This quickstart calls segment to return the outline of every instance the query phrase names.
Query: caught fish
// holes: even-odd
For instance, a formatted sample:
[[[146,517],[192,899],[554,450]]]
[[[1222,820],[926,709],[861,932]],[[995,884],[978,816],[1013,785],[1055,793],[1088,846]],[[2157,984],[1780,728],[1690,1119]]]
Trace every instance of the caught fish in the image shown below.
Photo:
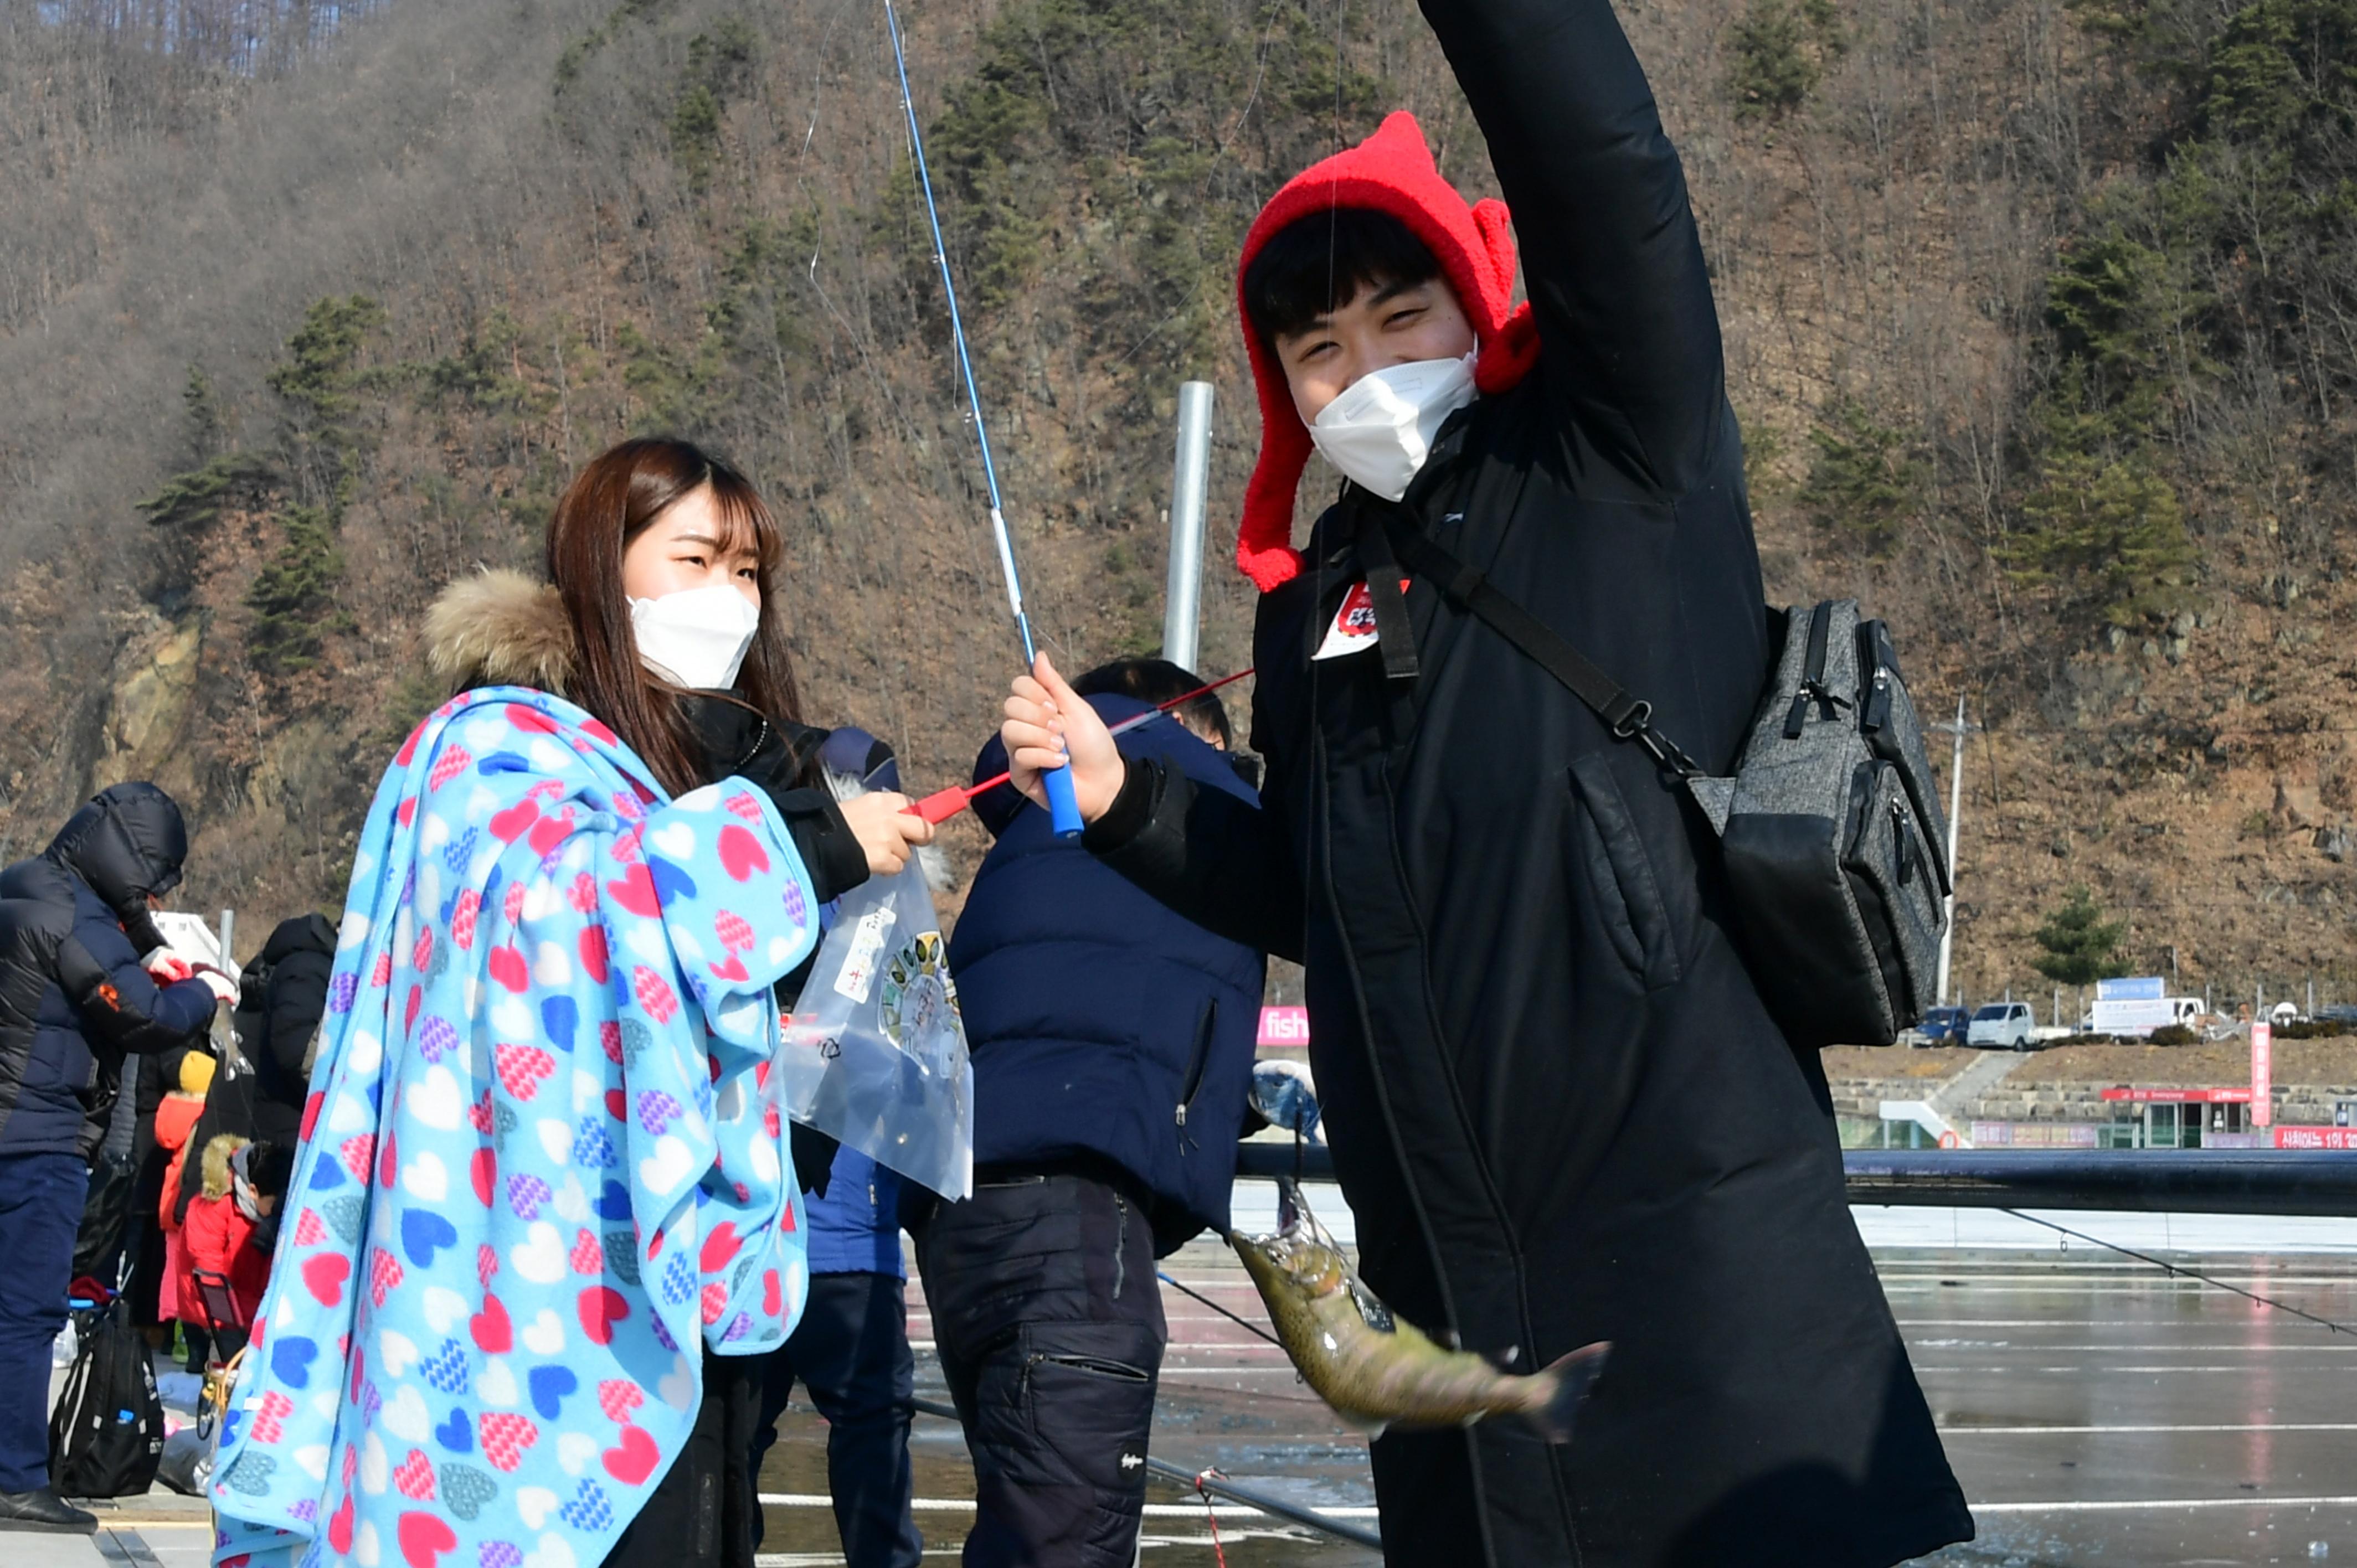
[[[1602,1341],[1574,1351],[1533,1374],[1502,1372],[1480,1354],[1448,1350],[1394,1315],[1356,1276],[1340,1249],[1310,1213],[1294,1180],[1279,1178],[1279,1230],[1266,1237],[1229,1236],[1261,1294],[1284,1348],[1308,1385],[1344,1419],[1378,1433],[1390,1424],[1422,1427],[1469,1424],[1488,1416],[1518,1415],[1550,1443],[1568,1442],[1576,1412],[1610,1348]]]

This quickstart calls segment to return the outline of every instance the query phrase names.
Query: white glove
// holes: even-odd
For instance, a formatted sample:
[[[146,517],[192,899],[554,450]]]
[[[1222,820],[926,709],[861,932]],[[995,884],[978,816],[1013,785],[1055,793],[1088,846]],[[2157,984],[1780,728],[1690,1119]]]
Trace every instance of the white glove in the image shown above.
[[[199,971],[195,977],[202,982],[219,1001],[226,1001],[233,1004],[240,999],[240,990],[236,983],[224,975],[210,970]]]

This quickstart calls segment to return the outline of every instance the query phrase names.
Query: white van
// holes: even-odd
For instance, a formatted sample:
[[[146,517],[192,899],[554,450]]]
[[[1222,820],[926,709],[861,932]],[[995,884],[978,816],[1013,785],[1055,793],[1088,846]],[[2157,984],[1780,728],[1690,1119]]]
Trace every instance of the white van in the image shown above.
[[[1973,1013],[1967,1030],[1967,1044],[1972,1047],[2028,1051],[2036,1034],[2035,1015],[2029,1004],[2023,1002],[1986,1004]]]

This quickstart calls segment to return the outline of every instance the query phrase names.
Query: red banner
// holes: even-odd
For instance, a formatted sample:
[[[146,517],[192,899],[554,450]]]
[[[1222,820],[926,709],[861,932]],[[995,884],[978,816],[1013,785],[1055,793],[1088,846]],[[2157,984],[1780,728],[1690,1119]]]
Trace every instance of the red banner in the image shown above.
[[[2252,1090],[2246,1088],[2135,1088],[2120,1087],[2103,1090],[2099,1095],[2102,1101],[2137,1103],[2246,1103],[2252,1101]]]
[[[2273,1148],[2318,1151],[2357,1151],[2357,1128],[2331,1126],[2276,1126],[2272,1129]]]

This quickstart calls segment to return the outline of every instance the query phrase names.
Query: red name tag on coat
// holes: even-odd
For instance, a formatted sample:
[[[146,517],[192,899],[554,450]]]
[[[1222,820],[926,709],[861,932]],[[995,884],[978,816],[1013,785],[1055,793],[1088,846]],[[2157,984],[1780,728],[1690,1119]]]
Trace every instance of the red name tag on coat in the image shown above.
[[[1376,620],[1370,590],[1364,580],[1353,585],[1344,597],[1327,634],[1312,659],[1321,660],[1344,656],[1375,647],[1378,639]],[[1400,588],[1405,594],[1410,586],[1410,579],[1400,579]]]

